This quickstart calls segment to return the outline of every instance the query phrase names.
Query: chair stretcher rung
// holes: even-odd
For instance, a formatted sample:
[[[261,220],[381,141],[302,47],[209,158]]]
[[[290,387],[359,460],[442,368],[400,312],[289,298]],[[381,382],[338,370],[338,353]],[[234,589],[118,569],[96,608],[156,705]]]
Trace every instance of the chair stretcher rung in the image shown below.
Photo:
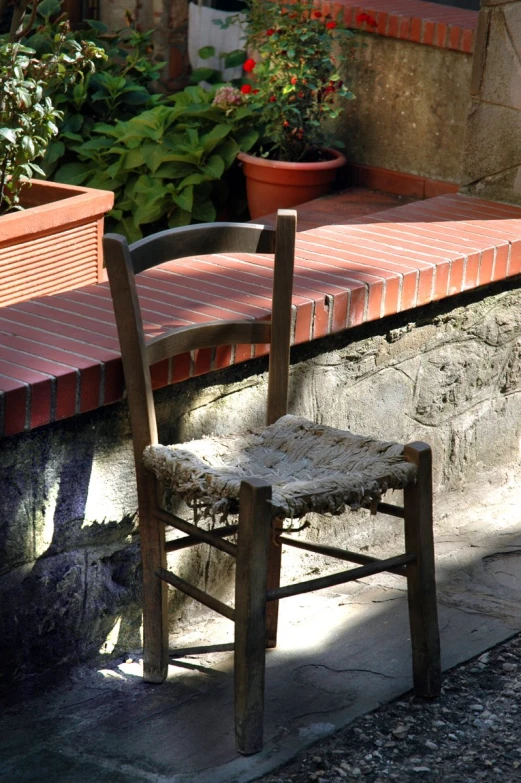
[[[176,551],[200,544],[201,541],[190,535],[188,535],[181,538],[166,542],[165,546],[165,550],[167,553]],[[234,534],[238,529],[238,525],[229,525],[209,531],[213,537],[218,538],[229,536]]]
[[[207,531],[192,524],[187,522],[181,518],[158,509],[154,511],[154,516],[163,523],[176,528],[198,540],[201,543],[205,543],[209,544],[215,548],[225,552],[233,557],[237,557],[237,546],[213,534],[213,531]]]
[[[233,621],[235,620],[235,610],[219,600],[187,582],[166,569],[160,568],[155,573],[157,577],[215,611]]]
[[[378,512],[404,519],[404,511],[403,507],[395,506],[395,505],[382,502],[378,503],[376,508]]]
[[[270,601],[301,594],[345,583],[384,571],[388,571],[411,562],[415,560],[415,555],[407,553],[358,567],[326,576],[294,584],[281,587],[268,591],[266,600]]]
[[[364,565],[372,563],[380,562],[377,558],[370,556],[331,546],[315,544],[304,540],[293,539],[286,536],[280,536],[278,540],[287,545],[296,548],[334,558]],[[394,573],[402,576],[406,576],[406,569],[401,567],[390,569]]]

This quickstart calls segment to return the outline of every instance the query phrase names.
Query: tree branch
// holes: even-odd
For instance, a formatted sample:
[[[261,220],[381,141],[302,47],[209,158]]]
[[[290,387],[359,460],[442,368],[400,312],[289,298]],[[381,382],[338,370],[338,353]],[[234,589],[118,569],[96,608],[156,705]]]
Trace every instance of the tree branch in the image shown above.
[[[32,0],[14,0],[14,8],[10,31],[9,35],[10,41],[14,42],[18,39],[22,22],[28,7]],[[33,0],[35,6],[38,6],[40,0]]]

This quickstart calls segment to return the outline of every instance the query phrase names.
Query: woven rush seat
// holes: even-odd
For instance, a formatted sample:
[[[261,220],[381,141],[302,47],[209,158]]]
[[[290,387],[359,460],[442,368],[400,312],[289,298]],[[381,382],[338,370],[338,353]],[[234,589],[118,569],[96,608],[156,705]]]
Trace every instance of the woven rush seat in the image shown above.
[[[403,458],[403,445],[391,442],[383,442],[324,425],[318,425],[306,419],[287,414],[271,425],[243,435],[213,436],[178,445],[153,445],[146,448],[143,457],[144,466],[153,472],[161,483],[189,503],[195,502],[212,516],[237,513],[241,480],[258,477],[272,486],[271,506],[278,517],[300,517],[309,512],[340,515],[347,507],[355,509],[378,502],[387,489],[402,489],[415,479],[416,467]]]

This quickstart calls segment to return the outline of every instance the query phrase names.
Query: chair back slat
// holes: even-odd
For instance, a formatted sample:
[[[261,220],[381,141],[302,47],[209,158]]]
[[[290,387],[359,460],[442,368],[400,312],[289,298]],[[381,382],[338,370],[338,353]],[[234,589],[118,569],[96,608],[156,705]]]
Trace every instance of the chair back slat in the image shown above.
[[[222,223],[195,225],[162,231],[134,243],[130,247],[134,274],[142,272],[158,264],[185,257],[221,253],[274,253],[275,231],[262,225],[233,223]]]
[[[150,365],[167,358],[196,349],[222,345],[271,343],[268,400],[268,423],[273,422],[287,412],[289,358],[292,321],[292,287],[296,222],[296,212],[292,210],[279,210],[276,230],[249,224],[206,224],[165,231],[128,246],[125,237],[108,233],[103,239],[105,259],[112,295],[121,349],[131,420],[138,483],[143,477],[141,458],[146,446],[157,443],[157,429],[150,373]],[[136,274],[166,261],[196,255],[233,252],[238,253],[275,252],[272,321],[247,320],[207,323],[173,329],[145,343],[145,338],[135,279]]]
[[[216,347],[222,345],[271,343],[271,325],[269,321],[251,321],[227,321],[190,326],[174,329],[149,341],[146,347],[148,361],[150,365],[162,360],[196,349]]]

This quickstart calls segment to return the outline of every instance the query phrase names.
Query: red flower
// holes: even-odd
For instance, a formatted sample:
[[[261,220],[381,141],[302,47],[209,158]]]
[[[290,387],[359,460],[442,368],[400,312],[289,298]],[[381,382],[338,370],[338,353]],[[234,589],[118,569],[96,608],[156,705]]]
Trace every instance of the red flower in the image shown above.
[[[266,33],[267,36],[272,36],[275,32],[276,31],[272,28],[271,28],[267,30]]]
[[[252,92],[252,88],[250,84],[242,84],[240,88],[241,93],[246,94],[248,94]]]
[[[312,15],[315,18],[319,19],[323,16],[322,15],[321,11],[315,10]]]
[[[256,62],[251,58],[249,58],[244,62],[243,67],[244,71],[248,72],[252,72],[256,66]]]
[[[298,80],[296,76],[292,76],[290,80],[290,83],[293,85],[297,84]]]
[[[378,23],[376,21],[372,16],[364,12],[356,16],[356,22],[360,24],[365,23],[372,27],[376,27]]]
[[[335,21],[330,21],[326,23],[326,29],[332,29],[336,28],[337,24]]]
[[[271,95],[269,99],[270,102],[274,102],[276,101],[276,97],[275,95]]]

